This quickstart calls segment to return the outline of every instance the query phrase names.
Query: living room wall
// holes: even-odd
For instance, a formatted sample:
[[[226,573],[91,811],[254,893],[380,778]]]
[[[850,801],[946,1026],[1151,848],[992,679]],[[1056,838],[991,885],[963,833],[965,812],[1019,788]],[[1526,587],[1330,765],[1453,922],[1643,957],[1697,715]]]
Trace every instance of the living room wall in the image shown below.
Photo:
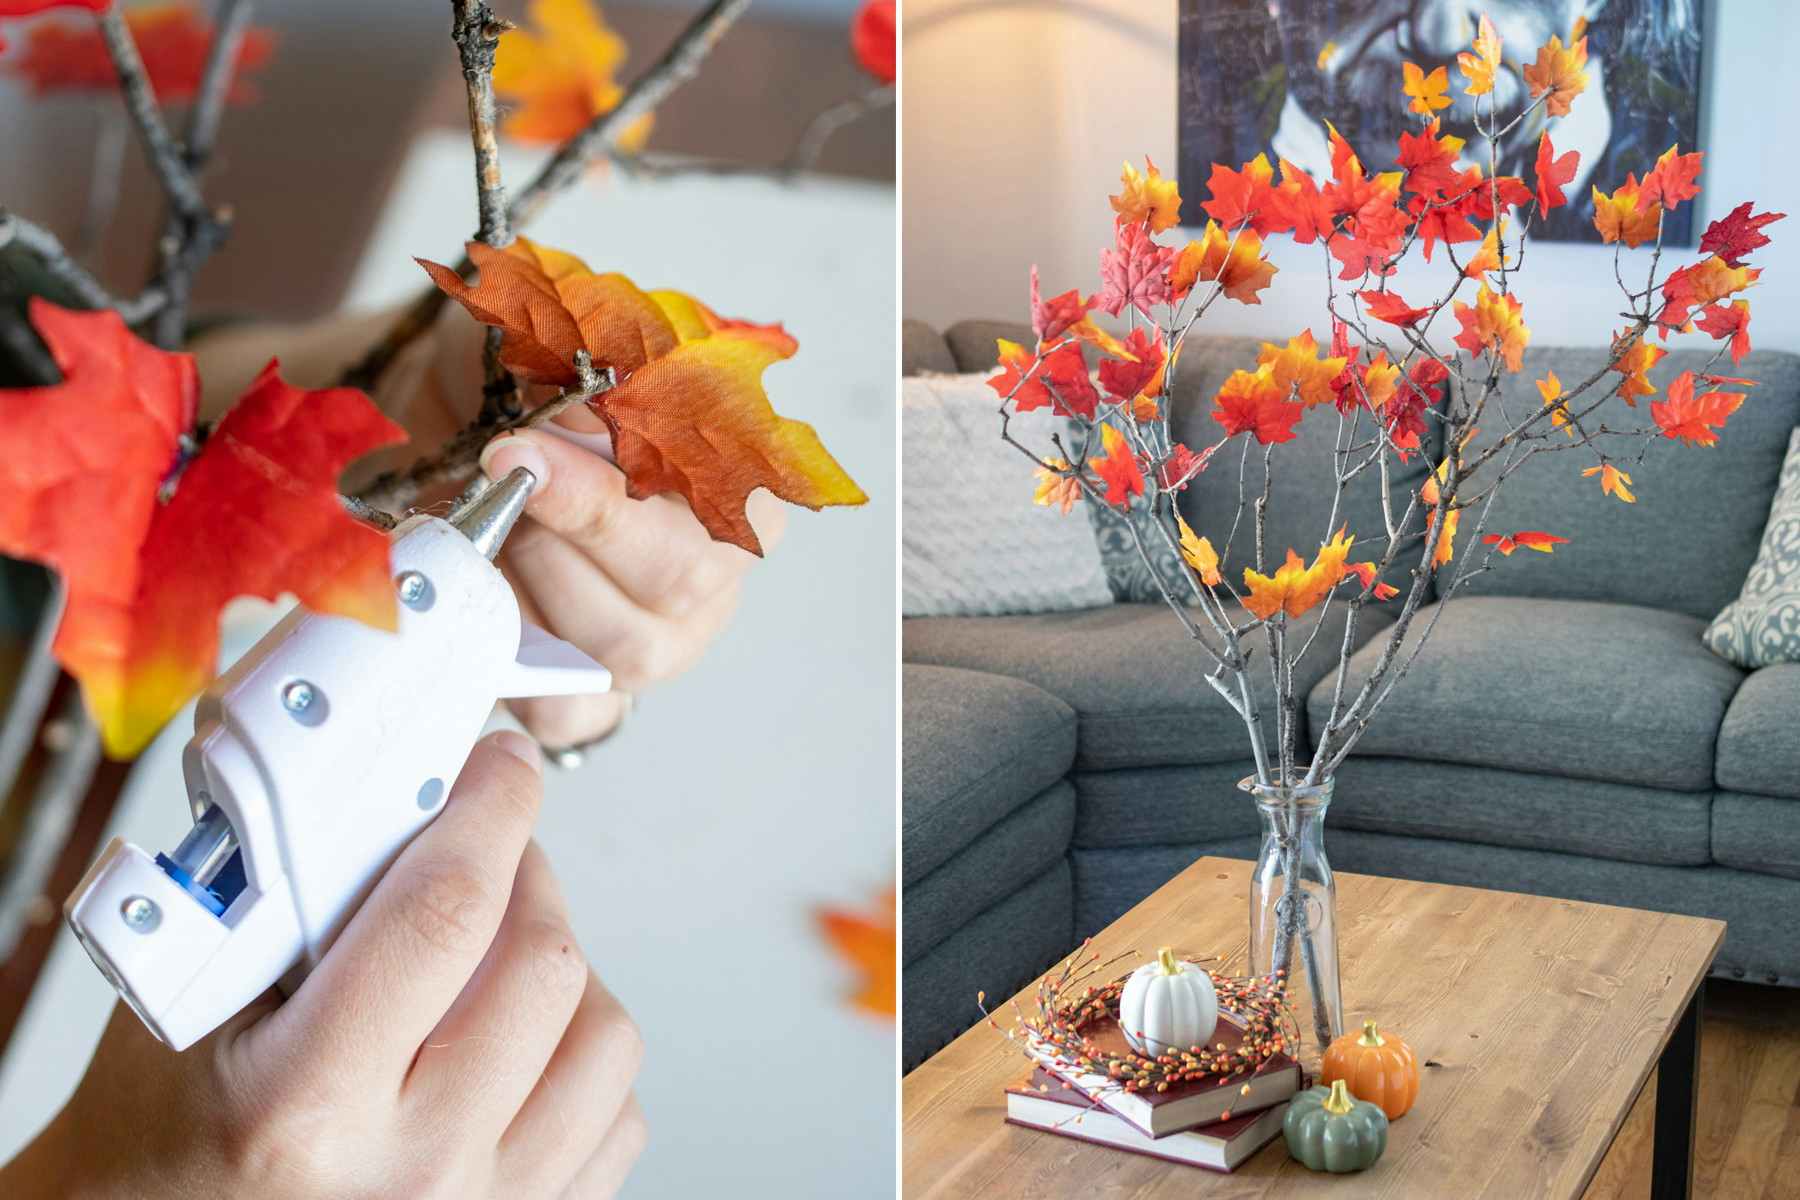
[[[941,325],[969,316],[1025,317],[1028,268],[1039,263],[1046,291],[1098,289],[1098,251],[1111,240],[1107,194],[1116,190],[1121,161],[1149,156],[1172,174],[1176,163],[1176,0],[908,0],[903,46],[904,314]],[[1780,124],[1796,116],[1767,109],[1768,82],[1800,64],[1800,26],[1783,0],[1716,0],[1708,6],[1701,125],[1707,157],[1699,219],[1709,222],[1743,199],[1796,216],[1770,230],[1775,243],[1756,254],[1767,281],[1752,292],[1754,344],[1800,352],[1800,159]],[[1538,242],[1529,251],[1521,289],[1536,344],[1592,344],[1608,338],[1621,307],[1612,269],[1612,247]],[[1323,335],[1323,266],[1317,249],[1272,238],[1271,257],[1282,270],[1258,308],[1222,303],[1207,314],[1210,331],[1284,337],[1306,325]],[[1431,290],[1410,282],[1433,272],[1413,261],[1394,281],[1404,295]],[[1647,271],[1649,249],[1627,253],[1627,279]],[[1202,197],[1189,197],[1183,209],[1192,218]]]

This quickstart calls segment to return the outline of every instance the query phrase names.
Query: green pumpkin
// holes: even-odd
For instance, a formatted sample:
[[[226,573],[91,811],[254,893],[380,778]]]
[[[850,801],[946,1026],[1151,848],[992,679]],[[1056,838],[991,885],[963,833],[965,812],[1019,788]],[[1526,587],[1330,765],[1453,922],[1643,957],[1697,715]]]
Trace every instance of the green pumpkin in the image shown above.
[[[1360,1171],[1374,1164],[1386,1149],[1389,1119],[1378,1105],[1357,1100],[1348,1092],[1344,1081],[1338,1079],[1329,1089],[1321,1085],[1295,1095],[1283,1122],[1284,1137],[1291,1156],[1313,1170],[1341,1173]]]

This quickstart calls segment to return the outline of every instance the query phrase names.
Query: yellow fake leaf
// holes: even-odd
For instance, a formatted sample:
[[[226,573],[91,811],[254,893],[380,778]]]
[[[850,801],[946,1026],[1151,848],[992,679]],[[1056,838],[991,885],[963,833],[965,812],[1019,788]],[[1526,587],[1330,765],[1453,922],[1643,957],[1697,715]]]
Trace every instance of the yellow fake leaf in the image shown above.
[[[1585,36],[1578,37],[1566,48],[1559,36],[1554,36],[1539,50],[1537,59],[1523,68],[1522,74],[1533,98],[1549,93],[1544,105],[1549,116],[1565,116],[1569,113],[1572,102],[1586,87],[1587,40]]]
[[[1065,516],[1071,511],[1074,504],[1083,498],[1079,482],[1069,471],[1069,463],[1061,458],[1050,458],[1045,460],[1049,469],[1043,466],[1034,469],[1037,484],[1033,498],[1034,504],[1047,507],[1058,507]]]
[[[1196,285],[1215,281],[1227,297],[1243,304],[1260,304],[1259,293],[1268,287],[1279,268],[1263,257],[1263,241],[1251,228],[1243,227],[1232,236],[1215,219],[1209,221],[1202,238],[1188,243],[1178,255],[1170,273],[1170,290],[1178,298],[1184,296]]]
[[[1627,247],[1634,248],[1657,237],[1663,209],[1656,203],[1641,203],[1641,187],[1635,175],[1628,175],[1626,182],[1609,195],[1600,191],[1597,186],[1591,189],[1595,210],[1594,225],[1605,243],[1623,241]]]
[[[1178,224],[1181,200],[1176,180],[1164,178],[1151,160],[1146,157],[1146,172],[1140,175],[1128,161],[1124,164],[1121,179],[1123,187],[1121,193],[1110,197],[1112,206],[1119,218],[1130,223],[1147,221],[1150,233],[1162,232]]]
[[[1183,559],[1199,576],[1207,587],[1217,587],[1221,582],[1219,556],[1208,538],[1196,535],[1178,512],[1179,546]]]
[[[1322,546],[1309,567],[1291,548],[1282,564],[1271,577],[1246,567],[1243,574],[1246,591],[1243,602],[1246,609],[1262,620],[1268,620],[1278,612],[1285,612],[1291,617],[1299,617],[1324,600],[1347,573],[1346,560],[1354,539],[1343,528]]]
[[[1403,93],[1410,98],[1409,111],[1429,116],[1438,110],[1449,107],[1452,102],[1446,94],[1448,84],[1447,67],[1439,66],[1427,75],[1419,66],[1407,61],[1403,65]]]
[[[560,144],[621,102],[623,90],[614,77],[626,58],[626,44],[604,21],[591,0],[532,0],[527,11],[532,29],[514,29],[500,36],[492,79],[497,96],[512,107],[501,124],[504,133],[521,141]],[[634,151],[647,139],[652,119],[648,113],[631,124],[617,144]]]
[[[1458,65],[1469,81],[1464,93],[1473,96],[1489,93],[1493,90],[1495,73],[1501,63],[1501,41],[1491,21],[1485,13],[1479,18],[1478,32],[1473,44],[1473,53],[1463,52],[1458,55]]]
[[[1554,370],[1548,370],[1544,379],[1535,382],[1546,407],[1551,409],[1551,420],[1554,427],[1564,429],[1565,433],[1572,438],[1574,434],[1560,381]]]
[[[1330,385],[1343,371],[1347,360],[1345,356],[1319,357],[1316,340],[1309,329],[1290,339],[1285,347],[1263,342],[1258,357],[1258,367],[1267,367],[1282,398],[1286,398],[1297,387],[1300,402],[1308,408],[1334,401],[1335,395]]]
[[[1629,490],[1632,480],[1630,475],[1610,464],[1585,469],[1582,473],[1585,478],[1600,474],[1603,494],[1613,495],[1625,503],[1635,503],[1635,494]]]

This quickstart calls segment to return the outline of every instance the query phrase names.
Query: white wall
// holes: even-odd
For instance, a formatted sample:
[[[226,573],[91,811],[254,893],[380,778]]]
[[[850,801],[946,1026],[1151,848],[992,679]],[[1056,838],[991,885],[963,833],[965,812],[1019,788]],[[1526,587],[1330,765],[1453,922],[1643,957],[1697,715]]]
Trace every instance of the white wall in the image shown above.
[[[966,317],[1025,317],[1029,265],[1039,263],[1047,291],[1098,289],[1098,253],[1111,240],[1108,195],[1116,190],[1121,161],[1149,155],[1172,175],[1176,165],[1176,0],[907,0],[903,37],[903,312],[941,326]],[[1753,292],[1752,339],[1757,346],[1800,351],[1800,156],[1780,129],[1800,110],[1800,9],[1778,0],[1719,0],[1708,11],[1702,143],[1707,153],[1699,220],[1710,221],[1745,199],[1795,216],[1768,229],[1775,242],[1750,260],[1765,270],[1765,282]],[[1539,242],[1530,249],[1519,289],[1537,345],[1602,342],[1617,325],[1621,299],[1613,279],[1611,247]],[[1208,331],[1274,336],[1323,325],[1323,267],[1317,249],[1275,238],[1270,255],[1282,270],[1258,307],[1221,303],[1206,318]],[[1436,274],[1411,262],[1394,281],[1404,295],[1431,290],[1412,281]],[[1183,213],[1193,219],[1204,196],[1188,196]],[[1649,251],[1627,252],[1644,264],[1629,270],[1643,277]]]

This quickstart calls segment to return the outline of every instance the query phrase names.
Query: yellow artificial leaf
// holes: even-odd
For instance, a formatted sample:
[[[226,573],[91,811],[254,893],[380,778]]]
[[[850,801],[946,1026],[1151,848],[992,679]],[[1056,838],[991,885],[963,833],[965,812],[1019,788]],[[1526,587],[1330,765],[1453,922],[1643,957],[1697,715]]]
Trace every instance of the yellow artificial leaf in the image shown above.
[[[1217,587],[1221,582],[1219,556],[1208,538],[1203,536],[1197,536],[1178,512],[1179,546],[1183,559],[1200,577],[1202,582],[1209,587]]]

